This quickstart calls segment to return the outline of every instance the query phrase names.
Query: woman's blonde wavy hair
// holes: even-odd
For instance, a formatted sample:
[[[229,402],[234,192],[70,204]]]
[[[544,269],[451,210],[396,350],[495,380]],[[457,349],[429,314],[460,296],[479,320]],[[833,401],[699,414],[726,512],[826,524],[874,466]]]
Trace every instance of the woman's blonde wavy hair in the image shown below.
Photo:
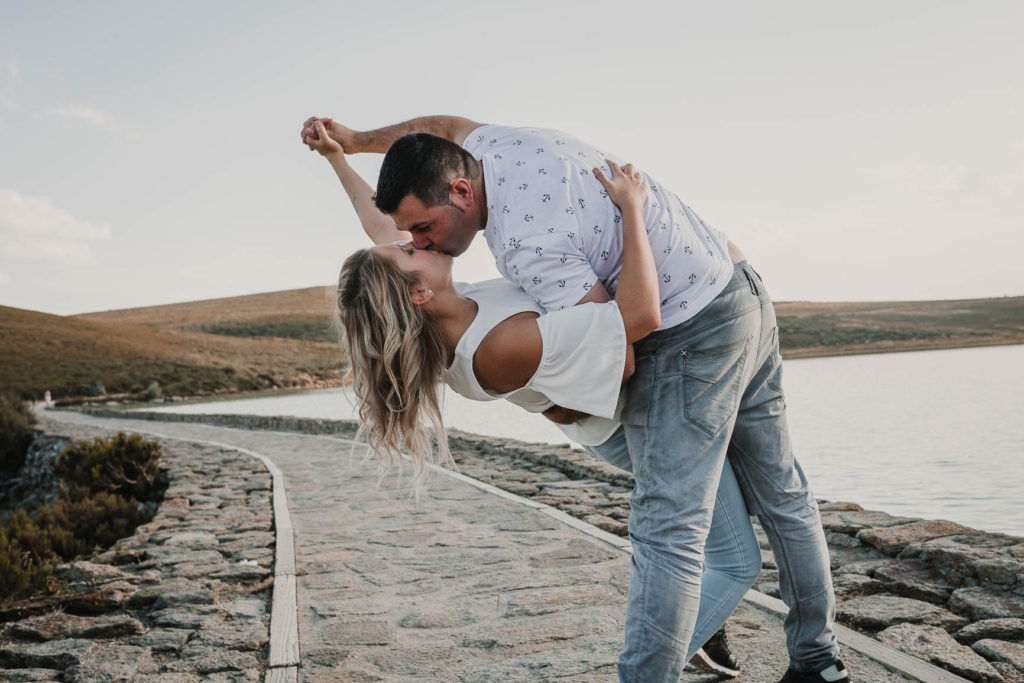
[[[348,374],[358,401],[359,436],[365,435],[368,444],[377,457],[383,474],[397,461],[401,464],[401,453],[404,449],[412,459],[414,491],[419,495],[429,463],[450,467],[452,462],[440,409],[440,387],[448,361],[447,345],[440,326],[430,311],[412,302],[410,292],[419,284],[415,274],[406,273],[372,249],[362,249],[350,255],[343,264],[338,281],[336,311],[350,358]]]

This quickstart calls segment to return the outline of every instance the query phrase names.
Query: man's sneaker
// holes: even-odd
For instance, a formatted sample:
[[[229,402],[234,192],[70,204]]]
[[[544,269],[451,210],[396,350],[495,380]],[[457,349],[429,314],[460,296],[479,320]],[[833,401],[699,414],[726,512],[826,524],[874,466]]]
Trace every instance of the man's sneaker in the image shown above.
[[[718,630],[691,659],[688,664],[700,671],[711,672],[730,678],[740,675],[741,666],[732,654],[729,648],[724,627]]]
[[[837,660],[836,662],[821,671],[808,673],[799,672],[789,667],[784,677],[778,683],[819,683],[848,682],[849,680],[846,669],[841,661]]]

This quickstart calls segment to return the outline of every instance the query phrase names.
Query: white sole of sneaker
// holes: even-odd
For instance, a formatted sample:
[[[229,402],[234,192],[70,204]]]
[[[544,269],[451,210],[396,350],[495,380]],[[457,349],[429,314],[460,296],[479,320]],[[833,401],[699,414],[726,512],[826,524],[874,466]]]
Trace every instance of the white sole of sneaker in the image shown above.
[[[711,672],[730,678],[734,678],[741,674],[739,670],[724,666],[711,659],[703,649],[699,649],[694,655],[688,663],[691,666],[700,671]]]

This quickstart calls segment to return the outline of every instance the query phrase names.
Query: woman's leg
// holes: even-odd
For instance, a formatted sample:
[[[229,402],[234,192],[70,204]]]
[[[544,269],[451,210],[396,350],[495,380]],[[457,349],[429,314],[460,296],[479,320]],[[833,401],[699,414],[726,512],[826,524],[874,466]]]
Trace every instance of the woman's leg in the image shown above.
[[[701,578],[700,599],[695,629],[688,648],[687,661],[723,625],[761,571],[761,554],[741,491],[731,466],[727,459],[722,470],[709,533],[705,547],[704,571]],[[632,469],[622,427],[602,445],[584,447],[591,453],[628,472]]]
[[[687,660],[724,624],[759,575],[761,568],[761,552],[739,486],[730,464],[726,459],[718,488],[711,526],[705,547],[704,569],[702,574],[700,600],[696,624],[687,653]]]

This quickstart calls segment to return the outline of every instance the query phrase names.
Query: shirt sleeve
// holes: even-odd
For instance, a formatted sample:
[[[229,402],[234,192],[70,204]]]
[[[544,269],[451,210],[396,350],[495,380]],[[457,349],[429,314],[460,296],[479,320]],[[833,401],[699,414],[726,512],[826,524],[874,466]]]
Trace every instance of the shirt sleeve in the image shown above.
[[[585,255],[577,245],[574,232],[563,228],[551,233],[534,234],[510,239],[508,247],[504,251],[504,271],[547,311],[558,311],[575,306],[593,287],[598,278]]]
[[[623,321],[616,303],[612,301],[604,303],[590,303],[543,315],[538,320],[543,343],[543,355],[537,371],[529,384],[530,388],[543,394],[560,406],[606,418],[614,418],[625,363],[626,339]]]

